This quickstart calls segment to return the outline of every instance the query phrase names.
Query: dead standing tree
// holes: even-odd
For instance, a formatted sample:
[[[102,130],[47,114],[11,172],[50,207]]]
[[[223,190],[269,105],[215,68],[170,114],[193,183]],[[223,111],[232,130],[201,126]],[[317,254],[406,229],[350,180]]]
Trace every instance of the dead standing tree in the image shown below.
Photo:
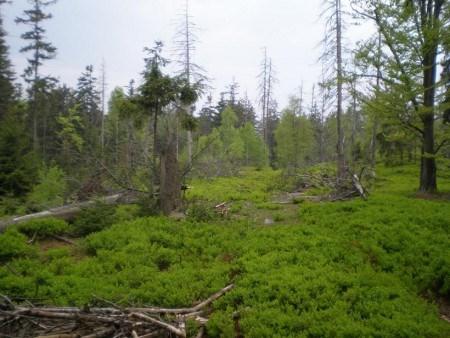
[[[322,60],[329,64],[333,72],[328,76],[333,79],[333,82],[336,88],[336,110],[337,132],[337,143],[336,147],[337,163],[337,179],[338,187],[340,181],[344,180],[346,175],[344,145],[344,136],[342,124],[343,106],[343,67],[342,44],[342,9],[341,0],[326,0],[325,2],[326,8],[323,15],[326,15],[326,32],[324,40],[325,50],[324,54],[322,56]]]
[[[276,108],[276,103],[273,97],[274,86],[277,81],[275,72],[275,68],[273,65],[272,60],[267,53],[267,48],[264,48],[264,57],[261,66],[261,71],[257,78],[259,79],[259,104],[262,110],[261,130],[265,146],[268,147],[271,154],[271,158],[273,159],[273,144],[271,135],[274,131],[274,121],[276,118],[275,114]]]
[[[188,164],[192,165],[193,147],[193,138],[192,133],[195,127],[195,123],[193,123],[193,106],[197,100],[198,96],[202,93],[208,80],[205,74],[205,70],[194,62],[194,56],[198,39],[195,33],[197,28],[190,14],[189,0],[186,0],[184,10],[180,17],[180,19],[175,36],[175,56],[177,60],[176,62],[180,68],[178,72],[179,77],[183,79],[187,85],[195,89],[196,87],[197,97],[191,102],[184,104],[183,109],[185,114],[183,125],[187,131],[187,142]]]

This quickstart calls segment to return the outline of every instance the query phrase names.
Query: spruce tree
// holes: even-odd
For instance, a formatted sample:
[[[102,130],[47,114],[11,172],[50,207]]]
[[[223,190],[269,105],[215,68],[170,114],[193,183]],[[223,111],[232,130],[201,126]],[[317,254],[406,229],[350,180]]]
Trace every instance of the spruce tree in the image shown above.
[[[8,1],[5,0],[0,0],[0,120],[4,117],[8,109],[8,107],[11,102],[14,93],[13,78],[13,72],[11,68],[11,63],[9,59],[8,47],[5,40],[6,34],[3,28],[3,22],[1,10],[1,6]]]
[[[85,69],[85,72],[83,72],[78,80],[77,93],[77,99],[79,104],[79,108],[82,115],[85,120],[90,127],[100,128],[101,124],[101,111],[100,107],[101,103],[100,91],[97,89],[96,85],[97,79],[94,75],[94,69],[92,65],[88,65]]]
[[[37,169],[34,165],[34,156],[30,149],[30,145],[29,138],[24,131],[25,129],[22,121],[9,113],[2,121],[2,128],[0,128],[0,196],[18,197],[22,197],[30,191],[36,180]]]
[[[49,13],[45,13],[44,9],[50,5],[55,4],[58,0],[29,0],[29,3],[33,6],[29,9],[24,11],[22,17],[16,17],[16,23],[28,26],[30,30],[22,34],[21,38],[29,43],[20,49],[21,53],[29,53],[28,66],[25,70],[23,75],[26,82],[30,84],[29,92],[33,135],[33,143],[35,151],[39,148],[39,121],[42,117],[39,107],[40,103],[43,99],[41,94],[44,92],[51,78],[41,76],[40,69],[44,61],[55,58],[56,49],[51,43],[46,41],[45,35],[46,31],[43,26],[44,21],[49,20],[53,16]]]

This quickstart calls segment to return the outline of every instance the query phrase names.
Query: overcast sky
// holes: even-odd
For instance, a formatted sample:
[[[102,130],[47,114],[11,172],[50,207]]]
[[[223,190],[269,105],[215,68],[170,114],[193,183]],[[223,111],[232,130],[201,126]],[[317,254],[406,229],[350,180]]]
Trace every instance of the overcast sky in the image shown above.
[[[233,78],[240,84],[240,94],[246,92],[254,103],[257,99],[258,75],[263,55],[263,47],[267,47],[268,53],[272,58],[277,72],[278,83],[275,88],[275,95],[281,108],[286,105],[290,94],[298,93],[302,82],[307,96],[311,91],[311,85],[319,80],[321,66],[318,61],[321,50],[319,46],[324,34],[323,22],[318,18],[323,9],[321,0],[190,0],[190,13],[199,29],[197,33],[199,40],[194,61],[206,70],[214,88],[215,100]],[[155,40],[162,40],[166,45],[166,55],[170,57],[177,24],[186,0],[60,0],[57,4],[49,8],[55,17],[45,23],[48,38],[58,49],[57,58],[47,62],[43,71],[59,78],[63,82],[75,87],[78,78],[86,65],[93,64],[98,72],[103,59],[105,60],[108,89],[112,90],[116,86],[126,86],[132,78],[139,82],[143,64],[143,46],[152,46]],[[13,0],[13,4],[4,6],[5,29],[9,32],[8,41],[11,47],[10,52],[17,73],[21,74],[26,64],[26,58],[18,52],[23,43],[19,36],[26,28],[14,24],[14,19],[29,5],[26,0]],[[361,32],[350,28],[350,35],[354,40]]]

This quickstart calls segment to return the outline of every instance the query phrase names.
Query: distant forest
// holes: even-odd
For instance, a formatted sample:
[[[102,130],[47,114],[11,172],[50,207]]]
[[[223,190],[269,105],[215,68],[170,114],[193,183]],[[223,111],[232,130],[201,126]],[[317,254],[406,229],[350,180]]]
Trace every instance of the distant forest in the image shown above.
[[[22,35],[22,53],[27,57],[28,65],[24,71],[12,68],[4,28],[0,20],[0,214],[6,215],[32,212],[121,190],[146,192],[166,214],[180,207],[181,188],[189,177],[209,177],[233,175],[244,167],[267,167],[292,170],[320,163],[335,162],[338,181],[363,166],[374,168],[378,162],[393,165],[411,162],[421,168],[417,189],[431,194],[438,190],[437,170],[449,170],[450,150],[450,44],[449,7],[447,1],[351,1],[344,11],[340,0],[325,2],[324,15],[327,25],[323,43],[323,73],[306,98],[303,92],[290,96],[287,107],[279,107],[273,93],[277,85],[276,68],[267,50],[262,56],[259,80],[259,102],[252,102],[235,81],[222,91],[217,102],[213,100],[207,74],[192,58],[195,45],[194,26],[187,6],[180,24],[177,48],[179,57],[173,60],[168,59],[163,41],[145,48],[145,66],[139,79],[130,80],[127,89],[115,88],[110,95],[105,92],[105,71],[89,65],[82,69],[75,89],[57,80],[57,74],[45,74],[42,67],[56,56],[57,48],[46,36],[46,23],[52,19],[52,6],[57,1],[33,0],[15,23],[27,29]],[[350,50],[343,44],[343,25],[347,21],[373,23],[375,34]],[[178,64],[178,72],[167,72],[169,62]],[[8,1],[0,0],[1,10],[9,6]]]

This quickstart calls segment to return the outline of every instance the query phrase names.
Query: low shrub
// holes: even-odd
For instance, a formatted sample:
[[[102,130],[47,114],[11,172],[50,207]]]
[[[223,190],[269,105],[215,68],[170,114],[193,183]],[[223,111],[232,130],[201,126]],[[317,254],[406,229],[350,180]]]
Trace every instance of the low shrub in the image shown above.
[[[65,174],[62,169],[56,166],[42,169],[39,172],[39,183],[34,186],[27,198],[27,204],[30,211],[36,211],[46,209],[63,205],[65,194],[67,190],[67,184],[65,178]]]
[[[436,305],[423,298],[423,293],[449,297],[449,229],[450,209],[447,201],[411,199],[411,185],[415,178],[407,173],[385,175],[385,184],[372,193],[368,201],[356,200],[344,202],[307,202],[274,212],[273,218],[284,217],[283,225],[263,226],[253,220],[255,216],[264,216],[270,212],[253,208],[250,217],[237,221],[234,215],[225,222],[201,222],[175,221],[165,217],[146,217],[116,224],[102,231],[90,234],[83,242],[88,255],[81,258],[69,250],[52,249],[38,256],[19,254],[12,254],[7,267],[0,265],[0,293],[32,298],[36,295],[51,305],[78,305],[91,304],[93,294],[121,305],[131,304],[170,307],[184,307],[196,304],[230,283],[234,283],[235,288],[212,304],[207,330],[208,338],[234,337],[238,334],[249,337],[450,337],[450,326],[440,319]],[[255,203],[264,203],[268,194],[261,182],[254,195],[245,192],[246,196],[259,196]],[[227,191],[239,199],[249,186],[239,192]],[[298,209],[296,217],[288,217],[292,209]],[[234,178],[235,187],[246,177]]]
[[[187,211],[187,215],[189,220],[196,222],[209,222],[218,219],[218,214],[214,208],[214,206],[209,203],[197,201],[198,202],[191,203]]]
[[[73,224],[73,230],[75,235],[83,237],[95,232],[98,232],[107,228],[111,226],[115,221],[115,207],[110,205],[105,204],[98,201],[95,206],[83,209],[79,214]]]
[[[19,224],[17,227],[20,232],[30,237],[36,236],[40,238],[49,236],[54,235],[58,235],[63,234],[68,232],[70,228],[67,222],[63,220],[54,218],[45,218],[43,219],[39,219],[31,220],[25,223]]]
[[[27,244],[27,238],[23,234],[19,233],[17,229],[11,228],[4,233],[0,235],[0,262],[4,263],[14,258],[23,257],[31,255],[35,253],[35,248]]]
[[[135,204],[130,204],[132,205],[118,205],[115,210],[114,217],[115,223],[119,223],[135,219],[139,216],[141,211],[140,206]]]

